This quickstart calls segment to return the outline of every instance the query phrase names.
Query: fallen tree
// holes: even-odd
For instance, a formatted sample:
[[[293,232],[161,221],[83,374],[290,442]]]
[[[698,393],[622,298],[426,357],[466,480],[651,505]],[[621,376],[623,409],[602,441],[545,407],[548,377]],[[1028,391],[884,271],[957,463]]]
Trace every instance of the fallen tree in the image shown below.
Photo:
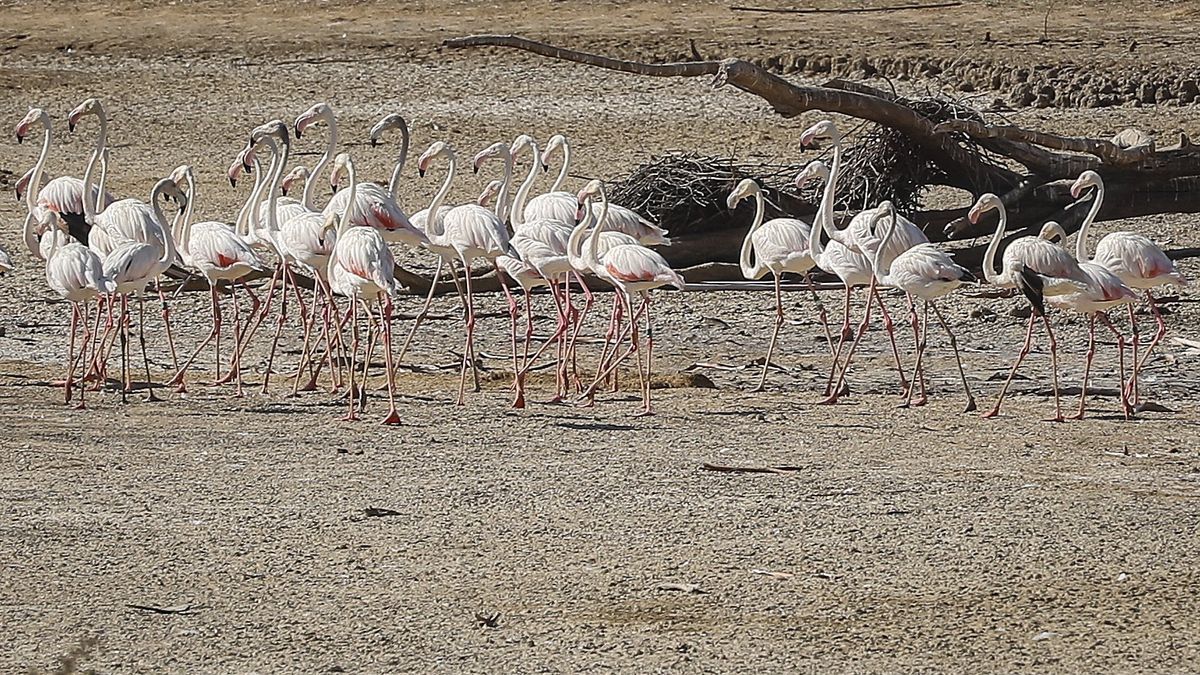
[[[988,125],[980,113],[959,106],[950,108],[951,120],[896,95],[859,83],[836,79],[818,87],[796,84],[744,60],[730,59],[654,64],[623,60],[560,47],[512,35],[476,35],[447,40],[444,44],[451,48],[497,47],[517,49],[552,58],[649,77],[710,77],[713,88],[731,86],[764,99],[776,113],[787,119],[814,110],[845,115],[875,123],[882,129],[902,135],[937,171],[930,171],[918,191],[941,185],[967,190],[976,196],[988,191],[999,194],[1009,210],[1009,230],[1025,231],[1050,219],[1058,220],[1069,231],[1077,228],[1089,204],[1074,203],[1068,192],[1069,183],[1083,170],[1092,169],[1104,176],[1109,196],[1097,219],[1106,220],[1160,213],[1200,212],[1200,148],[1183,135],[1172,147],[1158,148],[1154,140],[1135,130],[1126,130],[1113,139],[1073,138],[1006,125]],[[918,211],[909,215],[934,240],[977,236],[995,229],[994,218],[972,225],[965,220],[967,203],[960,209],[945,211]],[[899,194],[888,180],[864,185],[855,197],[873,204],[885,198],[904,204],[912,195]],[[842,207],[862,206],[840,196]],[[844,176],[854,185],[856,177],[848,170]]]

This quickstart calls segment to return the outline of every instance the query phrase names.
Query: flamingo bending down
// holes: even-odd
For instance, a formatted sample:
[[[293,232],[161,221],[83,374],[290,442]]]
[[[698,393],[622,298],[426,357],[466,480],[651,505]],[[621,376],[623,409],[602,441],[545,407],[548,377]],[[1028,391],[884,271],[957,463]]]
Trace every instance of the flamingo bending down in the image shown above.
[[[844,136],[832,120],[823,120],[805,130],[800,139],[803,147],[831,144],[833,148],[833,159],[822,200],[822,205],[828,203],[824,227],[831,240],[840,244],[855,253],[864,255],[869,263],[881,241],[870,229],[870,219],[874,214],[874,210],[866,210],[856,215],[845,229],[839,230],[834,227],[832,214],[834,197],[841,166],[841,144]],[[860,325],[860,331],[865,331],[869,327],[872,302],[878,304],[899,376],[902,391],[906,394],[908,389],[896,342],[893,320],[876,287],[876,280],[873,273],[869,281],[863,321]],[[885,252],[884,260],[888,262],[910,245],[927,241],[922,233],[906,219],[900,218],[899,224],[901,236],[893,240]],[[842,394],[840,386],[829,389],[829,393],[822,403],[835,403]],[[844,329],[842,343],[848,338],[848,332]],[[833,369],[837,371],[838,363],[835,355]],[[844,382],[844,371],[838,380]],[[834,354],[840,354],[841,344]]]
[[[129,370],[127,366],[129,329],[128,296],[132,293],[139,293],[139,306],[143,308],[140,297],[146,286],[164,272],[176,257],[174,239],[165,225],[166,221],[159,204],[159,197],[173,197],[182,208],[188,199],[171,178],[163,178],[151,190],[150,200],[154,221],[163,237],[161,245],[128,239],[120,243],[103,258],[104,273],[117,285],[115,293],[121,295],[120,334],[122,345],[122,402],[132,386]],[[125,235],[123,230],[117,229],[114,220],[98,216],[92,220],[94,231],[104,233],[110,242],[120,242]],[[149,391],[148,401],[158,400],[154,395],[144,337],[144,311],[139,311],[141,330],[139,335]],[[122,200],[109,207],[102,216],[106,215],[124,202],[133,200]],[[136,210],[131,206],[129,212]]]
[[[1127,231],[1119,231],[1105,235],[1097,245],[1095,257],[1091,261],[1108,269],[1130,288],[1143,291],[1157,324],[1157,331],[1141,359],[1138,358],[1139,338],[1133,304],[1129,304],[1133,349],[1133,365],[1128,390],[1135,406],[1139,404],[1138,375],[1154,348],[1166,333],[1166,325],[1151,292],[1153,288],[1166,285],[1182,288],[1189,282],[1164,251],[1143,235]],[[1093,203],[1081,228],[1077,242],[1077,257],[1081,262],[1087,259],[1087,232],[1100,209],[1104,195],[1104,184],[1098,173],[1089,170],[1082,173],[1071,187],[1072,197],[1079,198],[1088,187],[1096,188]]]
[[[43,143],[36,165],[25,174],[16,184],[17,199],[21,199],[23,192],[38,191],[31,212],[42,226],[48,225],[46,213],[53,210],[66,225],[72,237],[81,243],[87,245],[90,226],[86,221],[83,205],[83,179],[70,176],[58,176],[42,187],[41,177],[49,151],[52,138],[50,118],[42,109],[32,108],[18,124],[15,131],[16,140],[20,144],[25,139],[34,123],[41,123],[43,127]],[[94,198],[105,206],[115,201],[110,193],[102,191],[103,178],[100,186],[94,187]],[[103,122],[98,148],[102,146],[106,132],[106,122]],[[97,100],[89,99],[96,105],[102,107]]]
[[[346,420],[357,419],[355,408],[359,401],[354,380],[354,360],[358,352],[357,306],[360,301],[368,310],[367,301],[373,299],[380,309],[385,353],[385,364],[389,402],[389,411],[382,424],[399,424],[400,420],[395,401],[395,377],[392,359],[392,336],[391,331],[392,299],[399,287],[393,276],[395,267],[394,258],[381,233],[373,227],[351,226],[360,202],[356,199],[357,183],[353,163],[347,153],[337,155],[331,174],[331,180],[337,179],[342,172],[347,174],[349,195],[346,208],[336,223],[337,231],[336,243],[328,263],[328,277],[342,292],[348,295],[351,305],[353,345],[351,355],[349,409]],[[370,360],[369,352],[363,363],[363,383],[365,387]],[[331,214],[327,214],[325,227],[330,228],[336,224]]]
[[[578,195],[581,211],[585,208],[589,198],[600,198],[599,216],[585,256],[592,267],[607,281],[616,287],[625,298],[631,324],[631,346],[607,368],[613,373],[632,352],[638,352],[637,365],[643,391],[643,407],[639,415],[653,415],[650,396],[653,343],[652,324],[650,314],[650,290],[669,285],[685,290],[685,281],[658,253],[642,245],[628,244],[614,246],[605,253],[602,265],[599,259],[599,236],[607,226],[608,203],[601,181],[593,179]],[[645,314],[647,340],[644,375],[636,325],[641,313]],[[582,397],[592,399],[601,377],[597,377]],[[635,293],[643,299],[636,315],[632,307],[632,299]],[[572,242],[582,238],[582,222],[572,234]]]
[[[1063,421],[1058,382],[1057,342],[1048,318],[1041,303],[1041,297],[1063,295],[1086,291],[1089,282],[1075,259],[1062,248],[1039,236],[1025,236],[1012,241],[1004,251],[1001,268],[995,268],[995,260],[1007,223],[1007,214],[1001,199],[994,194],[988,193],[981,196],[968,213],[968,219],[974,224],[987,211],[996,209],[999,213],[998,225],[986,250],[983,266],[986,282],[1000,287],[1019,288],[1029,297],[1031,285],[1038,288],[1030,299],[1034,310],[1030,315],[1024,343],[992,409],[982,416],[989,418],[998,415],[1001,405],[1013,378],[1030,349],[1035,320],[1041,316],[1050,346],[1055,404],[1055,421]]]
[[[1089,327],[1089,342],[1082,382],[1079,409],[1073,419],[1084,419],[1088,381],[1095,352],[1095,325],[1098,320],[1110,330],[1116,338],[1119,358],[1122,408],[1127,419],[1131,409],[1124,386],[1125,382],[1124,337],[1112,323],[1107,314],[1108,310],[1121,305],[1130,305],[1137,300],[1137,294],[1105,267],[1089,261],[1079,260],[1081,270],[1087,281],[1087,288],[1083,291],[1050,297],[1049,301],[1056,306],[1087,315]],[[1040,237],[1050,242],[1056,237],[1065,241],[1066,233],[1058,223],[1051,221],[1044,225]],[[1086,231],[1081,230],[1081,241],[1086,235]]]
[[[464,268],[466,293],[465,338],[457,405],[465,404],[465,384],[468,365],[474,360],[474,335],[475,317],[471,277],[471,261],[482,258],[493,264],[500,255],[513,255],[505,223],[496,213],[474,203],[454,207],[440,218],[433,218],[427,234],[430,242],[435,246],[453,249]],[[456,164],[454,151],[446,142],[438,141],[431,145],[421,156],[418,162],[418,171],[423,175],[434,158],[443,157],[447,160],[447,174],[442,187],[433,199],[428,210],[429,214],[437,214],[453,180]],[[475,158],[476,170],[486,153],[500,153],[506,156],[504,177],[497,208],[506,203],[507,185],[511,176],[511,157],[502,143],[496,143]],[[501,284],[509,300],[510,314],[516,314],[516,304],[506,286]]]
[[[176,245],[185,264],[199,271],[210,286],[213,328],[176,375],[180,391],[186,391],[184,379],[189,366],[215,336],[217,343],[215,377],[221,373],[219,348],[221,317],[217,287],[221,281],[228,282],[233,293],[234,317],[234,348],[230,368],[236,372],[237,396],[243,395],[240,356],[242,337],[239,326],[240,316],[236,285],[239,280],[253,304],[248,316],[252,318],[257,313],[259,302],[244,281],[245,276],[254,271],[266,271],[264,264],[247,243],[236,233],[235,228],[225,223],[214,221],[193,222],[193,209],[197,198],[195,178],[191,167],[183,164],[173,172],[172,177],[176,184],[186,182],[188,200],[179,230]]]
[[[765,203],[760,186],[752,179],[743,179],[726,200],[728,208],[733,211],[741,200],[753,196],[756,208],[752,224],[742,244],[739,263],[744,278],[754,280],[760,279],[769,272],[773,273],[776,305],[776,320],[758,384],[751,391],[762,391],[780,329],[784,321],[781,287],[782,274],[789,272],[803,275],[810,289],[817,298],[810,274],[815,262],[810,253],[809,238],[813,230],[810,225],[795,218],[777,218],[764,222]],[[817,299],[817,305],[831,355],[833,351],[832,339],[823,305]]]
[[[872,229],[881,219],[890,218],[887,228],[875,251],[872,263],[875,276],[881,285],[895,287],[924,301],[924,330],[918,334],[916,359],[904,406],[912,404],[912,396],[919,382],[923,393],[915,405],[922,405],[926,398],[922,362],[928,335],[928,312],[931,307],[950,340],[967,401],[964,412],[976,411],[976,404],[963,369],[956,337],[934,301],[946,295],[964,283],[977,280],[968,270],[954,262],[951,255],[928,243],[914,245],[888,261],[886,252],[898,230],[894,205],[889,201],[885,201],[876,208],[871,218]],[[915,305],[910,299],[913,322],[917,324]]]

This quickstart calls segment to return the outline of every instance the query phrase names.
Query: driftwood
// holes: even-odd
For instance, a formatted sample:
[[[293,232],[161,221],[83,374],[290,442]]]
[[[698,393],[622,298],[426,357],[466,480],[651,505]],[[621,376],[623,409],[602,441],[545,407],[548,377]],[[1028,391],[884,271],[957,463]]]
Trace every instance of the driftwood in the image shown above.
[[[795,14],[839,14],[862,13],[877,13],[914,10],[922,10],[957,7],[964,4],[958,0],[953,2],[942,2],[927,4],[917,4],[897,5],[881,7],[825,8],[772,8],[737,6],[730,6],[731,11]]]
[[[1125,132],[1111,140],[1067,137],[1005,125],[992,127],[978,120],[953,120],[937,124],[893,95],[863,84],[834,80],[821,87],[796,84],[742,59],[704,60],[657,64],[635,62],[563,48],[512,35],[474,35],[445,41],[446,47],[459,48],[492,46],[517,49],[544,56],[638,75],[656,77],[710,77],[714,89],[728,85],[764,99],[776,113],[788,119],[813,109],[855,117],[901,132],[924,151],[941,171],[937,185],[956,187],[977,195],[990,191],[1000,195],[1010,210],[1009,229],[1024,230],[1052,218],[1061,221],[1069,232],[1080,221],[1089,204],[1075,202],[1068,193],[1069,182],[1085,169],[1097,170],[1105,178],[1110,196],[1097,219],[1104,220],[1167,212],[1200,213],[1200,148],[1182,136],[1177,147],[1161,149],[1139,132]],[[994,230],[995,220],[985,219],[973,225],[965,221],[967,203],[959,210],[912,214],[932,240],[978,236]],[[1008,168],[1015,163],[1023,168],[1018,172]],[[671,250],[663,251],[671,261]]]

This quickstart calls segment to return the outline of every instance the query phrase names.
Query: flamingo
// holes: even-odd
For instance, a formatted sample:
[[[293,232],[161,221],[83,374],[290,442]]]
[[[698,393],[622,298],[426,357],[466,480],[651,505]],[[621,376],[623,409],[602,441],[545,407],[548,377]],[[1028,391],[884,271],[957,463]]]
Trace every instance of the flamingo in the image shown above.
[[[491,210],[473,203],[454,207],[440,219],[434,218],[428,231],[428,239],[435,246],[452,248],[464,268],[466,289],[465,340],[457,405],[465,404],[465,381],[468,364],[474,360],[474,337],[475,317],[471,279],[471,262],[480,257],[494,264],[495,258],[512,252],[506,227],[501,217]],[[447,143],[438,140],[422,154],[418,162],[418,171],[423,176],[434,158],[445,158],[448,166],[443,185],[427,209],[430,214],[437,214],[453,180],[456,166],[455,153]],[[502,213],[501,205],[506,202],[507,186],[511,176],[511,156],[507,155],[505,163],[505,171],[497,206]],[[486,153],[507,153],[507,147],[499,142],[478,155],[475,160],[476,170]],[[506,287],[501,284],[509,300],[510,314],[516,314],[516,304]]]
[[[336,242],[328,263],[328,276],[349,295],[353,325],[353,339],[348,420],[356,419],[355,407],[358,401],[354,380],[354,359],[358,352],[357,303],[373,299],[380,309],[384,339],[385,363],[389,401],[389,411],[382,423],[386,425],[400,424],[400,420],[395,401],[395,383],[392,359],[391,334],[392,298],[398,290],[398,285],[393,276],[395,265],[394,258],[381,232],[373,227],[353,226],[355,212],[361,204],[356,195],[358,186],[352,161],[348,154],[342,153],[336,157],[330,179],[334,180],[346,172],[349,184],[347,205],[338,222]],[[370,359],[368,354],[363,366],[363,381],[365,386]],[[325,228],[334,227],[333,215],[328,213]]]
[[[1095,326],[1097,319],[1110,330],[1116,338],[1119,357],[1122,407],[1127,419],[1131,408],[1124,387],[1124,337],[1112,323],[1107,314],[1107,310],[1123,305],[1130,305],[1137,300],[1137,294],[1108,269],[1086,259],[1086,255],[1078,264],[1087,281],[1087,287],[1084,291],[1049,297],[1050,304],[1086,315],[1089,323],[1089,345],[1086,355],[1078,413],[1072,419],[1084,419],[1088,380],[1095,353]],[[1040,237],[1052,242],[1055,237],[1065,241],[1066,233],[1057,222],[1051,221],[1043,225]],[[1086,231],[1081,230],[1081,235],[1086,236]]]
[[[823,120],[805,130],[800,138],[802,147],[831,144],[833,148],[833,157],[822,203],[828,202],[825,230],[830,238],[855,253],[863,254],[870,261],[881,241],[870,229],[870,219],[874,214],[873,209],[857,213],[846,228],[840,231],[833,226],[832,215],[834,197],[841,164],[841,144],[844,136],[832,120]],[[860,331],[865,331],[869,325],[872,302],[879,304],[902,389],[906,393],[908,388],[895,337],[893,320],[876,288],[876,280],[873,274],[869,282],[863,321],[860,325]],[[915,225],[903,218],[898,218],[899,235],[885,250],[884,260],[888,262],[901,252],[910,246],[928,241]],[[840,385],[831,389],[823,403],[835,403],[841,395]],[[833,370],[837,370],[838,364],[835,356]],[[838,381],[844,381],[844,369]],[[848,334],[843,330],[843,343]],[[835,353],[840,354],[841,343]]]
[[[81,243],[87,244],[90,225],[86,222],[83,206],[83,180],[70,176],[58,176],[44,186],[40,186],[43,168],[49,153],[52,138],[50,118],[41,108],[32,108],[18,124],[15,131],[17,143],[23,142],[35,122],[43,125],[43,141],[37,164],[16,183],[17,198],[21,199],[23,191],[38,191],[32,212],[39,223],[45,224],[47,211],[54,211],[67,225],[71,236]],[[95,186],[93,198],[107,206],[114,201],[112,195]],[[102,138],[106,133],[106,124],[102,124]],[[36,176],[40,177],[36,181],[32,179]]]
[[[3,247],[0,247],[0,274],[11,272],[14,268],[14,264],[10,255]],[[32,216],[27,216],[27,221],[32,222]]]
[[[411,137],[407,122],[403,116],[397,113],[389,113],[382,118],[369,130],[369,140],[372,147],[378,146],[384,132],[397,128],[401,134],[401,148],[399,154],[388,183],[388,193],[392,200],[399,205],[400,201],[399,188],[403,169],[406,163],[409,150]]]
[[[956,337],[935,302],[964,283],[977,280],[967,269],[955,263],[951,255],[928,243],[914,245],[888,261],[886,253],[898,230],[898,219],[891,201],[883,201],[875,210],[870,220],[873,229],[881,219],[890,218],[886,230],[875,251],[872,262],[875,277],[880,284],[897,288],[909,295],[914,325],[918,325],[913,297],[921,299],[924,305],[924,332],[918,334],[916,361],[903,406],[913,405],[912,396],[919,382],[922,392],[921,397],[914,405],[923,405],[926,398],[922,362],[928,335],[928,312],[931,307],[950,340],[967,400],[964,412],[976,411],[976,404],[963,369]]]
[[[571,153],[567,139],[561,134],[556,134],[548,140],[541,157],[543,171],[549,171],[548,159],[560,151],[563,159],[559,172],[549,192],[531,198],[524,209],[524,216],[533,219],[542,218],[570,222],[574,220],[578,207],[575,194],[561,189],[568,175]]]
[[[968,212],[968,219],[974,224],[986,211],[995,210],[999,213],[998,225],[985,252],[984,272],[987,283],[1006,288],[1020,287],[1029,297],[1031,286],[1040,287],[1030,300],[1034,307],[1029,319],[1024,343],[992,409],[982,416],[989,419],[998,415],[1008,388],[1020,365],[1029,353],[1035,320],[1041,316],[1050,346],[1056,415],[1053,421],[1063,421],[1059,394],[1058,377],[1057,342],[1048,318],[1041,304],[1041,297],[1063,295],[1087,291],[1089,281],[1075,259],[1062,248],[1039,236],[1025,236],[1012,241],[1004,251],[1001,268],[995,268],[995,258],[1007,224],[1007,214],[1001,199],[990,192],[981,196]]]
[[[150,199],[153,222],[138,224],[144,231],[152,232],[151,224],[157,227],[162,240],[151,243],[126,238],[125,229],[117,229],[130,221],[122,218],[97,217],[92,219],[94,234],[103,233],[109,242],[119,242],[103,259],[104,274],[116,284],[115,293],[121,295],[120,334],[122,345],[122,402],[131,388],[131,379],[127,368],[129,323],[128,310],[128,297],[132,292],[139,295],[139,318],[141,329],[139,336],[149,390],[148,401],[158,400],[153,391],[144,337],[144,306],[140,301],[140,297],[146,286],[164,272],[176,257],[174,239],[164,225],[166,220],[159,204],[159,197],[172,197],[182,208],[188,199],[170,177],[159,180],[151,191]],[[101,216],[106,216],[124,202],[137,200],[120,200],[109,207]],[[131,205],[127,210],[120,213],[135,212]]]
[[[193,222],[193,210],[197,197],[194,173],[190,166],[182,164],[171,175],[177,186],[181,182],[186,182],[188,198],[176,245],[185,264],[198,270],[210,287],[213,327],[209,334],[180,369],[176,377],[181,391],[186,391],[184,379],[187,370],[198,355],[215,337],[219,346],[221,318],[217,288],[221,281],[225,281],[232,287],[234,311],[234,352],[231,358],[231,367],[236,373],[237,396],[243,395],[240,357],[241,337],[239,326],[240,317],[236,286],[239,280],[254,305],[250,312],[251,318],[257,311],[259,302],[244,281],[246,275],[255,271],[265,271],[265,266],[249,245],[236,232],[234,227],[218,221]],[[215,375],[220,375],[221,365],[218,347]]]
[[[636,326],[641,314],[645,312],[647,339],[644,378],[642,368],[642,356],[638,354],[638,369],[643,391],[643,407],[638,415],[652,415],[651,396],[651,369],[653,350],[653,338],[650,311],[650,290],[670,285],[684,291],[686,281],[674,271],[660,254],[642,245],[624,244],[614,246],[605,253],[602,263],[599,259],[599,236],[607,226],[608,201],[601,180],[592,180],[579,193],[580,210],[588,208],[587,199],[600,198],[599,214],[589,246],[584,256],[603,279],[616,287],[625,297],[631,324],[631,346],[607,368],[609,372],[615,371],[624,359],[640,349]],[[591,400],[601,377],[597,377],[583,396]],[[635,294],[640,296],[642,301],[637,313],[632,312],[632,299]],[[572,234],[572,242],[581,239],[584,223],[581,223]]]
[[[1157,322],[1157,331],[1145,353],[1139,361],[1138,355],[1139,339],[1133,304],[1127,305],[1132,329],[1133,363],[1129,387],[1135,406],[1139,403],[1138,375],[1154,348],[1166,333],[1166,325],[1151,292],[1153,288],[1166,285],[1182,288],[1189,282],[1164,251],[1143,235],[1127,231],[1119,231],[1105,235],[1097,245],[1095,256],[1092,261],[1108,269],[1130,288],[1144,291],[1147,302]],[[1081,228],[1077,242],[1077,257],[1081,262],[1087,260],[1087,232],[1099,211],[1104,197],[1104,184],[1098,173],[1089,170],[1082,173],[1071,187],[1072,197],[1079,198],[1090,186],[1095,188],[1093,203]]]
[[[732,212],[741,200],[751,197],[755,199],[755,216],[740,249],[739,264],[744,277],[753,280],[760,279],[769,272],[773,274],[776,305],[776,319],[758,383],[751,391],[762,391],[784,316],[781,289],[781,276],[788,272],[802,274],[816,299],[815,289],[812,285],[810,272],[815,263],[810,254],[809,240],[812,230],[809,224],[795,218],[776,218],[764,222],[765,203],[760,186],[752,179],[743,179],[727,197],[727,206]],[[817,303],[831,355],[833,351],[832,340],[823,306],[817,298]]]
[[[553,284],[538,269],[533,261],[554,255],[550,249],[536,240],[517,236],[511,241],[521,257],[502,255],[496,258],[496,266],[507,276],[512,279],[522,288],[525,300],[526,316],[526,329],[524,337],[524,361],[519,360],[517,349],[517,327],[515,314],[512,319],[512,353],[515,395],[512,408],[525,408],[524,387],[524,375],[529,363],[530,342],[533,334],[532,301],[532,290],[539,287],[553,288]]]
[[[379,229],[386,241],[406,244],[412,246],[421,246],[426,239],[424,234],[412,225],[408,218],[386,189],[372,183],[362,183],[356,193],[357,205],[354,225],[367,225]],[[327,159],[336,149],[338,134],[336,117],[331,107],[325,103],[318,103],[297,117],[293,125],[297,139],[301,138],[305,130],[314,123],[323,122],[329,127],[329,137],[326,152],[305,185],[304,204],[311,207],[312,189]],[[342,196],[335,195],[322,211],[326,215],[335,214],[339,216],[346,208],[348,195]],[[334,180],[338,175],[331,173],[330,184],[336,191],[338,185]]]
[[[850,325],[850,308],[853,291],[859,287],[868,286],[873,276],[871,261],[864,255],[853,251],[832,238],[823,247],[820,242],[820,229],[830,232],[834,230],[832,202],[832,192],[827,184],[820,203],[814,225],[816,236],[809,237],[809,254],[818,268],[837,276],[843,285],[845,293],[843,320],[838,344],[833,353],[833,364],[826,382],[825,397],[830,396],[836,370],[844,345],[853,335]],[[810,180],[814,178],[828,181],[830,174],[828,167],[818,159],[808,164],[795,180],[795,186],[799,190]]]
[[[70,303],[72,308],[64,385],[64,402],[70,402],[72,394],[74,365],[76,361],[74,350],[76,335],[81,325],[83,333],[80,342],[79,361],[86,364],[89,343],[94,334],[89,330],[87,316],[87,303],[103,294],[110,294],[117,290],[115,283],[105,274],[101,260],[88,247],[67,236],[67,226],[57,211],[49,210],[48,215],[50,228],[42,238],[48,245],[48,255],[43,257],[40,246],[31,250],[35,256],[46,263],[45,276],[49,287]],[[26,238],[30,237],[34,218],[32,211],[25,219]],[[77,409],[85,409],[85,387],[81,386]],[[97,326],[101,314],[97,311]]]

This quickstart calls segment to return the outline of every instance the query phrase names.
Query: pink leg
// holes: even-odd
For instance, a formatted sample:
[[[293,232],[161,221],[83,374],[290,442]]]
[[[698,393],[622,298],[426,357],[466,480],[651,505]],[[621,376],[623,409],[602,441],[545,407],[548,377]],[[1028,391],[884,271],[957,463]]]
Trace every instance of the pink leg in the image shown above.
[[[763,390],[770,363],[781,327],[784,322],[784,313],[782,304],[781,285],[781,280],[780,276],[777,272],[774,276],[774,287],[776,304],[775,321],[767,352],[764,358],[763,366],[758,384],[754,388],[749,391],[753,392],[760,392]]]
[[[846,360],[842,367],[839,376],[828,397],[818,404],[833,404],[837,402],[843,389],[843,385],[853,357],[859,343],[869,328],[873,300],[877,300],[878,296],[874,288],[874,280],[866,295],[866,304],[863,318],[856,335],[847,353]]]
[[[396,392],[395,371],[393,367],[392,352],[392,321],[393,305],[390,297],[385,297],[383,301],[379,303],[382,316],[385,357],[385,369],[388,382],[389,412],[381,423],[385,425],[399,425],[401,420],[396,407],[395,396]]]
[[[186,393],[185,375],[191,365],[204,349],[216,336],[220,321],[219,304],[216,287],[210,285],[211,308],[213,325],[207,337],[181,367],[169,384],[178,385],[177,392]]]
[[[872,285],[876,300],[879,305],[881,314],[884,321],[884,326],[888,334],[896,368],[900,378],[900,384],[902,392],[906,391],[908,386],[900,358],[895,336],[894,325],[893,321],[879,292],[878,288],[873,281]]]
[[[1060,422],[1064,421],[1061,409],[1061,404],[1059,388],[1058,371],[1057,342],[1050,323],[1047,316],[1043,314],[1042,317],[1047,333],[1050,347],[1052,366],[1052,376],[1054,392],[1056,414],[1052,421]]]
[[[138,296],[139,312],[139,341],[143,358],[146,377],[146,382],[148,391],[147,402],[156,402],[160,400],[155,394],[151,375],[149,367],[144,330],[145,332],[145,308],[143,292],[139,292]]]
[[[475,318],[471,280],[471,272],[469,263],[464,260],[466,295],[466,306],[465,339],[463,350],[463,359],[460,374],[460,385],[456,405],[465,405],[465,393],[467,369],[474,360],[473,342],[474,334]]]
[[[513,369],[513,384],[515,395],[511,407],[521,409],[526,405],[523,387],[522,369],[519,360],[517,346],[517,322],[519,314],[517,302],[509,289],[505,280],[506,276],[498,264],[493,262],[499,284],[507,300],[510,318],[511,354]]]
[[[1140,404],[1140,392],[1138,388],[1138,376],[1141,370],[1149,359],[1153,350],[1165,335],[1166,331],[1165,321],[1151,292],[1146,290],[1147,302],[1155,318],[1157,329],[1155,334],[1140,360],[1137,359],[1135,346],[1135,358],[1132,377],[1134,405]]]
[[[79,305],[75,303],[71,303],[71,314],[69,331],[69,338],[66,365],[66,373],[64,383],[64,404],[70,403],[72,395],[72,384],[74,365],[74,359],[75,343],[77,328],[79,317]]]
[[[1129,419],[1132,411],[1132,406],[1127,395],[1128,391],[1125,385],[1125,376],[1126,372],[1124,355],[1125,343],[1124,336],[1116,329],[1106,312],[1102,312],[1097,315],[1098,320],[1113,333],[1117,342],[1119,361],[1119,381],[1121,384],[1120,391],[1122,408],[1125,419]]]
[[[960,377],[967,399],[967,403],[963,412],[971,412],[976,410],[976,403],[969,386],[962,364],[961,356],[958,347],[956,337],[937,306],[933,301],[926,301],[927,308],[932,308],[938,320],[948,337],[954,353]],[[928,322],[926,318],[926,332],[927,330]]]
[[[837,373],[837,368],[842,352],[847,341],[853,337],[853,332],[850,325],[850,314],[852,287],[846,284],[845,289],[845,298],[843,322],[838,343],[832,354],[832,365],[826,382],[824,395],[827,397],[831,396],[834,379]]]
[[[983,415],[984,418],[992,418],[998,415],[1007,391],[1021,364],[1028,354],[1031,348],[1033,328],[1036,318],[1036,312],[1032,312],[1029,319],[1024,343],[1012,368],[999,394],[993,409]]]
[[[1085,367],[1083,373],[1080,398],[1078,412],[1071,418],[1079,420],[1083,419],[1085,415],[1085,411],[1087,395],[1087,390],[1090,372],[1095,353],[1095,332],[1096,314],[1088,314],[1089,334],[1089,338],[1088,347],[1085,358]]]
[[[360,342],[357,315],[357,300],[352,296],[349,300],[349,311],[351,318],[351,330],[352,340],[350,357],[349,372],[348,412],[343,421],[358,421],[357,408],[359,394],[355,378],[355,361],[357,357]]]
[[[162,287],[161,279],[155,279],[155,285],[160,299],[161,309],[161,315],[164,325],[165,333],[171,354],[173,368],[178,369],[179,364],[176,346],[174,341],[171,327],[169,306],[166,300]],[[151,400],[153,400],[153,390],[151,389]]]

